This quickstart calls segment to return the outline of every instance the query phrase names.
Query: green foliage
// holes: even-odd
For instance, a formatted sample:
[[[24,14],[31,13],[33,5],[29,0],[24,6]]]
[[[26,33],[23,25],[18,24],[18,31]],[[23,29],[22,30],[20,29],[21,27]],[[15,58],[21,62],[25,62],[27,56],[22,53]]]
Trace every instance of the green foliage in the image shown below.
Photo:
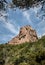
[[[43,0],[12,0],[13,4],[17,6],[15,7],[23,8],[27,8],[28,10],[28,8],[33,6],[33,4],[35,4],[42,1]]]
[[[7,4],[6,0],[0,0],[0,10],[5,10],[6,2]]]
[[[5,8],[5,5],[7,8],[8,6],[6,6],[6,4],[8,5],[10,4],[11,8],[13,8],[13,7],[17,7],[22,9],[24,9],[24,8],[28,9],[33,6],[34,4],[37,4],[38,5],[38,4],[37,4],[38,2],[42,2],[43,1],[43,5],[45,2],[44,0],[11,0],[12,1],[12,3],[11,2],[8,4],[7,0],[0,0],[0,9],[4,9]],[[5,3],[7,3],[5,4]],[[15,6],[14,6],[15,5]]]
[[[0,65],[45,65],[45,36],[44,36],[36,42],[31,43],[29,42],[30,43],[25,42],[24,44],[16,45],[2,44],[0,46]]]

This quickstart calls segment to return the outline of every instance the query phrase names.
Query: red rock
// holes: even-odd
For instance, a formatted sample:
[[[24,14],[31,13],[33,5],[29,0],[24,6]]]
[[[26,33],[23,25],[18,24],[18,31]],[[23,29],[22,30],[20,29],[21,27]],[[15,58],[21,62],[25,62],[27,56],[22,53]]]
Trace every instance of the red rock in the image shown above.
[[[38,38],[35,30],[29,25],[28,25],[26,26],[25,26],[21,28],[20,27],[20,31],[19,34],[10,41],[9,40],[9,44],[16,44],[14,45],[18,44],[21,44],[27,42],[34,42],[38,40]]]

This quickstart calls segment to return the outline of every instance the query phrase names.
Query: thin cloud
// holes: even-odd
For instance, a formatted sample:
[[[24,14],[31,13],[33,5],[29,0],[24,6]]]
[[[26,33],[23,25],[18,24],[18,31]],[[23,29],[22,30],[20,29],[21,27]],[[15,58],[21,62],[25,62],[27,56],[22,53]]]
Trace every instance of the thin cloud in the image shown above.
[[[29,23],[31,22],[29,13],[26,11],[25,12],[24,10],[23,15],[27,20]]]
[[[9,19],[9,22],[5,22],[5,20],[6,19],[2,18],[4,24],[3,25],[4,27],[8,29],[11,33],[15,34],[19,34],[18,33],[20,27],[16,25],[18,24],[15,24],[15,27],[12,23],[11,24]]]
[[[42,5],[37,6],[39,7],[34,7],[33,10],[35,13],[39,12],[41,10],[42,6]]]
[[[10,22],[13,20],[7,20],[4,16],[8,14],[6,14],[4,13],[2,17],[1,15],[0,20],[0,22],[3,22],[4,23],[4,27],[8,29],[11,33],[16,34],[18,34],[19,29],[19,25],[18,27],[16,23],[15,22],[15,26]]]
[[[16,30],[15,32],[15,27],[13,26],[14,25],[8,22],[7,24],[6,22],[6,26],[12,33],[16,34],[15,33],[17,34]]]
[[[0,43],[6,43],[10,40],[11,40],[12,37],[13,39],[13,35],[2,35],[4,36],[0,37],[1,41],[0,39]]]
[[[10,31],[12,32],[10,33],[17,34],[18,34],[18,31],[14,25],[9,22],[7,23],[8,22],[4,22],[6,28]],[[18,29],[19,29],[19,28],[18,27]]]
[[[37,28],[38,26],[38,32],[40,33],[39,36],[41,36],[45,35],[45,19],[42,20],[42,21],[38,23]]]

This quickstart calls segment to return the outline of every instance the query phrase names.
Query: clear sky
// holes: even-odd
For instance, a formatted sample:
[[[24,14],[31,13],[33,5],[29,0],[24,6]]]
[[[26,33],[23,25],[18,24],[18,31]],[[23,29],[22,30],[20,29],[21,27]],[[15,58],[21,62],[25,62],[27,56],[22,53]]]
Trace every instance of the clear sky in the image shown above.
[[[14,37],[19,33],[20,27],[27,25],[31,25],[36,31],[38,36],[39,37],[43,35],[45,35],[45,17],[43,18],[42,19],[42,14],[44,14],[43,10],[42,12],[41,9],[41,5],[37,6],[39,7],[30,8],[29,10],[21,10],[17,8],[16,11],[13,9],[9,9],[8,7],[7,12],[1,11],[0,12],[3,16],[0,16],[0,43],[5,43],[12,39]],[[6,16],[6,17],[5,18],[5,16]]]

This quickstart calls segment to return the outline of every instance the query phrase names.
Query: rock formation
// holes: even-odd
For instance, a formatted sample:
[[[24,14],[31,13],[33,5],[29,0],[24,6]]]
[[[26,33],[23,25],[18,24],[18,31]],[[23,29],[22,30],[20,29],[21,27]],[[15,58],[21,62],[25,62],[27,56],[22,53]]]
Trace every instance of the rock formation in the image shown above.
[[[22,28],[21,26],[19,34],[10,41],[9,40],[9,44],[21,44],[27,42],[34,42],[38,40],[38,38],[35,30],[29,25],[23,27]]]

